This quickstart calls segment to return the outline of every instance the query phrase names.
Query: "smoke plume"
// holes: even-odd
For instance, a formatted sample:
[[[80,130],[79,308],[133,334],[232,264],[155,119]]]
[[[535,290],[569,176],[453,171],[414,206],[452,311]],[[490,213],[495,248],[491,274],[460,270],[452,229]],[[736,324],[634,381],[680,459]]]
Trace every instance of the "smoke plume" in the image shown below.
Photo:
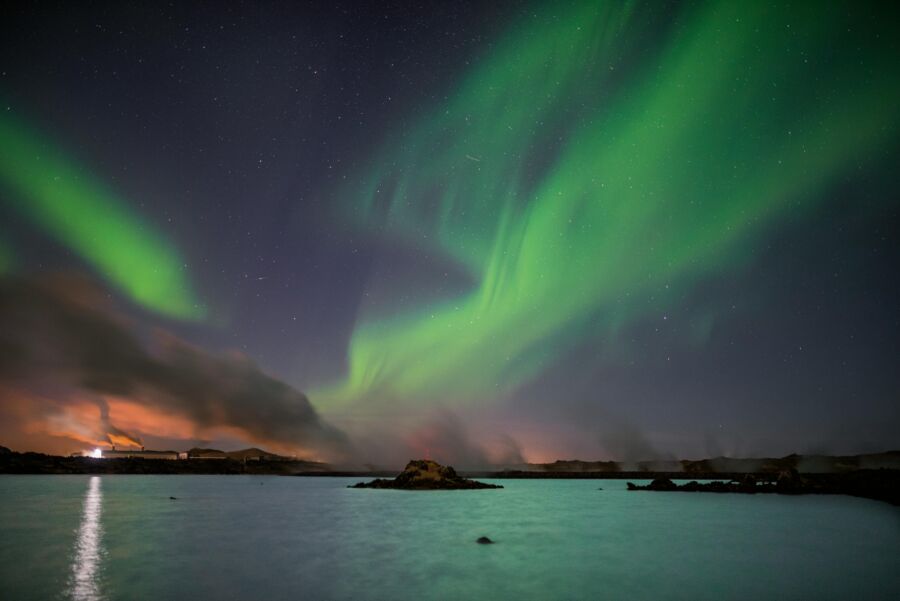
[[[22,381],[59,382],[87,391],[127,398],[191,420],[199,429],[225,427],[245,433],[248,438],[292,448],[315,451],[328,456],[340,455],[348,445],[344,434],[320,418],[304,394],[266,373],[246,357],[234,355],[213,355],[166,332],[155,331],[149,343],[141,342],[136,325],[114,312],[100,287],[85,278],[66,278],[40,281],[6,277],[0,279],[0,384]],[[123,444],[141,444],[137,434],[122,431],[110,422],[107,403],[99,401],[100,417],[110,442],[118,440]]]

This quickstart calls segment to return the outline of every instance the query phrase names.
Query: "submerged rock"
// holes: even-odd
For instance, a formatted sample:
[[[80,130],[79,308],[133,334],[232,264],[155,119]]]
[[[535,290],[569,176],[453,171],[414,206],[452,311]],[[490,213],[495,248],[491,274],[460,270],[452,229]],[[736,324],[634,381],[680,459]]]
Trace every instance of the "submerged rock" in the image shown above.
[[[368,483],[361,482],[351,486],[351,488],[375,488],[413,490],[447,490],[490,489],[503,488],[502,486],[475,481],[459,476],[451,466],[443,466],[431,460],[411,460],[403,471],[394,480],[384,479],[376,479]]]

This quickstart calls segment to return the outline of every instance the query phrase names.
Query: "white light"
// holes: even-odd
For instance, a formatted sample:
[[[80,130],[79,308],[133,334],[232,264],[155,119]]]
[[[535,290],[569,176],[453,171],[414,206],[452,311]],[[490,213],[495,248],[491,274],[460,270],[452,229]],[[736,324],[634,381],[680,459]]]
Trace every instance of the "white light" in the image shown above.
[[[70,598],[74,601],[104,601],[101,593],[99,577],[102,568],[101,563],[103,556],[101,517],[103,499],[101,485],[101,477],[94,476],[89,479],[88,489],[84,499],[82,517],[76,540],[69,584],[70,588]]]
[[[95,448],[91,455],[91,457],[96,458],[102,458],[102,450],[99,448]]]

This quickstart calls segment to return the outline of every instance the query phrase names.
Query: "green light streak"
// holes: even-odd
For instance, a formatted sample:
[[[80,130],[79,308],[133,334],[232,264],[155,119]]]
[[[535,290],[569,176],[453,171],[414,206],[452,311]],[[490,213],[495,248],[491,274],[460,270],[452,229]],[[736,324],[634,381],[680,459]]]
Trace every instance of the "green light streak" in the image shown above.
[[[779,219],[806,215],[822,201],[827,186],[897,139],[900,90],[895,51],[863,6],[835,3],[766,6],[761,3],[718,3],[686,8],[659,52],[639,51],[654,4],[639,8],[612,2],[548,14],[519,25],[463,82],[447,104],[415,122],[406,135],[388,142],[357,186],[344,191],[349,213],[360,224],[381,223],[389,235],[431,245],[469,268],[478,284],[469,294],[386,319],[368,320],[364,311],[350,343],[347,379],[314,394],[317,404],[330,412],[359,402],[391,404],[476,401],[498,398],[541,371],[579,341],[598,338],[647,314],[648,298],[675,301],[699,278],[746,263],[751,242]],[[641,61],[628,63],[629,79],[615,73],[623,58],[638,55]]]
[[[184,270],[184,261],[165,238],[131,211],[126,204],[74,162],[20,122],[5,114],[0,117],[0,181],[6,190],[3,199],[36,225],[80,255],[111,283],[144,307],[176,318],[200,318],[204,313],[192,292]]]

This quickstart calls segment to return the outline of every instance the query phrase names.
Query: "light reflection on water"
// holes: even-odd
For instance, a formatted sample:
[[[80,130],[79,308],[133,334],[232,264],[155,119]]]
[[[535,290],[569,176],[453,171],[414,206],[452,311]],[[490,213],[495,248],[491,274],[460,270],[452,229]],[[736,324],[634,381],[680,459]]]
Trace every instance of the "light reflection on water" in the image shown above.
[[[101,560],[102,540],[101,516],[103,499],[101,487],[101,478],[97,476],[92,476],[89,481],[88,488],[84,498],[82,517],[76,540],[70,578],[70,594],[73,601],[102,601],[98,580]]]

